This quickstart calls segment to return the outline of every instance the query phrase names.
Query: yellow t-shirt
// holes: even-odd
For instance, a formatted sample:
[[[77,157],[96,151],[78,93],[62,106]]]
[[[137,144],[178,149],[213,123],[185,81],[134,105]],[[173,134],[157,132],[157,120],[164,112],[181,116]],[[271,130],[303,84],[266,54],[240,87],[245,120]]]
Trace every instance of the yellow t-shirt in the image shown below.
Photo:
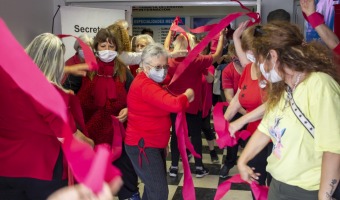
[[[306,117],[315,126],[314,139],[294,114],[290,106],[289,101],[286,104],[287,92],[275,108],[266,113],[258,129],[262,132],[271,137],[274,146],[271,154],[268,159],[267,171],[276,179],[287,184],[297,186],[307,190],[318,190],[320,183],[322,155],[324,151],[340,154],[340,85],[326,73],[314,72],[301,83],[297,87],[293,94],[294,101]]]

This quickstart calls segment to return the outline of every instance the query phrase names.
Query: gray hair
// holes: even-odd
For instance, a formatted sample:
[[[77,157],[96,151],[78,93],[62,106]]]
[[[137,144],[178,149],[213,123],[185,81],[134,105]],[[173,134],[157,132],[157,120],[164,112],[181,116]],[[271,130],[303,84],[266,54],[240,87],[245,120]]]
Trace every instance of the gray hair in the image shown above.
[[[147,63],[147,62],[155,57],[160,58],[158,57],[163,56],[168,57],[168,53],[167,51],[162,44],[158,43],[152,43],[145,47],[145,48],[142,53],[141,57],[141,61],[140,66],[141,68],[143,65],[143,63]]]
[[[25,50],[27,53],[33,60],[44,74],[49,81],[54,83],[59,86],[61,86],[61,80],[63,76],[64,68],[64,58],[65,48],[61,40],[56,36],[50,33],[44,33],[39,35],[29,44]]]
[[[79,40],[80,39],[85,43],[92,48],[93,44],[93,40],[94,41],[92,37],[90,37],[86,34],[83,34],[79,36]],[[80,45],[77,39],[74,44],[74,48],[77,52],[78,48],[80,48]]]
[[[146,34],[142,34],[137,36],[136,35],[135,43],[136,45],[138,41],[141,40],[146,40],[147,42],[146,46],[147,45],[154,43],[154,41],[152,37],[150,35]]]

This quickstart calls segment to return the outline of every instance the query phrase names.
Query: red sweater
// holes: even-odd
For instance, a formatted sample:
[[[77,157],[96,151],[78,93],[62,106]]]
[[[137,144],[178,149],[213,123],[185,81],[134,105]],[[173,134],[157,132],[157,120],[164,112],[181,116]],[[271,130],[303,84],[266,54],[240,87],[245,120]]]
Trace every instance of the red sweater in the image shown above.
[[[167,146],[170,136],[170,126],[171,128],[170,112],[178,112],[188,107],[188,98],[184,95],[180,95],[176,97],[170,94],[157,83],[150,79],[142,72],[136,76],[136,77],[131,85],[127,98],[128,112],[127,128],[126,132],[125,143],[128,145],[135,146],[141,138],[144,138],[145,147],[160,148],[164,148]]]
[[[61,148],[61,144],[56,137],[61,137],[63,124],[62,119],[36,102],[28,95],[18,88],[18,86],[7,76],[2,75],[3,72],[0,67],[0,89],[3,95],[0,99],[0,108],[1,112],[0,119],[0,176],[7,177],[19,177],[34,178],[42,180],[52,180],[53,170],[57,160]]]
[[[207,76],[208,70],[212,63],[213,59],[212,55],[199,55],[188,65],[190,66],[185,66],[186,68],[177,80],[168,86],[169,91],[175,95],[183,94],[187,90],[185,89],[191,88],[194,90],[195,96],[194,101],[190,103],[190,105],[186,112],[192,114],[197,114],[200,109],[201,111],[202,103],[202,83],[201,85],[202,74]],[[168,76],[172,79],[176,71],[178,66],[185,58],[177,58],[173,59],[169,59],[169,65]]]

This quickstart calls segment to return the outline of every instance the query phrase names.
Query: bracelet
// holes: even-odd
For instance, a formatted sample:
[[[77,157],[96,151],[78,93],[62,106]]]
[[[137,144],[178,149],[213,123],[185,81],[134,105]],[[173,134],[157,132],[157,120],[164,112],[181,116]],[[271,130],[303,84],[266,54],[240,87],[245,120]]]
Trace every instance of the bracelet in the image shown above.
[[[324,18],[325,17],[321,14],[317,12],[314,12],[314,13],[310,15],[306,18],[308,18],[308,21],[310,24],[314,29],[318,26],[325,23]]]

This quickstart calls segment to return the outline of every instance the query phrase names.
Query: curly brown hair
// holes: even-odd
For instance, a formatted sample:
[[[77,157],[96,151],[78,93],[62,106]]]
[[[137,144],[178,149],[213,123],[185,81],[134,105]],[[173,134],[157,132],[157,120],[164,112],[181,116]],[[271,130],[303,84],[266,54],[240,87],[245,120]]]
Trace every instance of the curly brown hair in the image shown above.
[[[261,57],[269,60],[271,58],[268,52],[273,49],[277,52],[279,65],[278,64],[278,69],[284,77],[283,66],[298,72],[304,72],[308,75],[312,72],[323,72],[331,76],[339,83],[339,78],[336,74],[336,66],[333,60],[331,51],[323,45],[317,42],[305,43],[304,41],[304,37],[299,28],[295,25],[281,21],[276,21],[260,26],[256,26],[253,30],[254,39],[253,44],[253,51],[257,61]],[[277,104],[284,93],[286,86],[286,84],[282,81],[275,83],[269,83],[269,87],[267,87],[268,105],[269,110]]]
[[[117,50],[119,48],[119,44],[113,34],[106,28],[102,28],[104,29],[100,29],[96,36],[95,36],[93,45],[93,49],[98,50],[98,46],[100,43],[108,41],[109,42],[115,45]],[[114,69],[113,76],[115,76],[119,77],[120,81],[123,82],[126,80],[126,73],[127,67],[117,56],[114,61],[115,67]],[[89,74],[90,76],[92,75],[93,77],[93,74]]]
[[[124,51],[131,51],[130,37],[128,32],[123,26],[118,23],[116,23],[107,27],[107,28],[111,33],[113,36],[117,38],[117,51],[118,53],[122,53]]]

